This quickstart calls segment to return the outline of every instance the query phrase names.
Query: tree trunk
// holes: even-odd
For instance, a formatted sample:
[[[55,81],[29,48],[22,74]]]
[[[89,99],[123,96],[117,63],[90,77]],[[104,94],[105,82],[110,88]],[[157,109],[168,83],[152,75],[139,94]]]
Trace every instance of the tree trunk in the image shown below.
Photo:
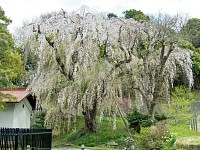
[[[97,100],[98,102],[97,93],[97,87],[93,87],[95,88],[95,95],[93,101],[92,106],[89,106],[87,103],[85,107],[83,105],[83,112],[82,112],[84,116],[85,126],[84,132],[81,134],[86,134],[90,132],[96,132],[97,130],[96,118],[97,106]]]
[[[153,102],[149,102],[147,105],[148,115],[149,119],[154,120],[155,118],[154,117],[154,113],[155,103]]]
[[[84,114],[85,127],[84,134],[86,134],[90,132],[96,132],[97,129],[96,124],[96,104],[93,104],[93,108],[91,109],[87,107],[89,106],[86,106]]]

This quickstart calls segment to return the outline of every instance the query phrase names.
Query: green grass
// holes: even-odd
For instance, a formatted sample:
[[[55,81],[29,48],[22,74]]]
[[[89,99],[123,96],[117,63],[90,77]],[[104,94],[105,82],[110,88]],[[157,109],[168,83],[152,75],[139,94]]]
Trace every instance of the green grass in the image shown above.
[[[121,119],[117,117],[117,129],[113,131],[113,119],[108,117],[107,118],[105,117],[103,121],[100,124],[98,121],[98,130],[96,133],[92,133],[82,136],[80,136],[80,134],[83,130],[84,126],[84,123],[83,118],[79,118],[77,123],[76,125],[71,132],[67,133],[61,137],[53,139],[53,147],[58,146],[64,147],[63,146],[67,143],[73,144],[72,145],[72,147],[79,147],[83,144],[91,149],[95,147],[95,150],[110,150],[113,148],[109,148],[106,144],[109,142],[114,142],[118,143],[118,145],[115,149],[121,149],[127,145],[127,144],[124,139],[128,137],[128,134]],[[189,145],[200,145],[200,132],[190,130],[188,121],[183,121],[176,124],[172,123],[168,123],[168,127],[169,127],[171,133],[173,133],[176,137],[177,144],[178,150],[190,150]]]
[[[114,142],[118,143],[119,146],[117,146],[118,149],[122,149],[127,143],[123,140],[128,137],[128,134],[121,119],[117,117],[117,130],[113,130],[113,119],[109,117],[105,118],[100,124],[98,120],[98,130],[96,133],[92,133],[82,136],[80,136],[80,134],[83,130],[84,126],[84,122],[83,118],[79,118],[76,120],[78,120],[74,128],[68,133],[67,133],[59,138],[53,138],[53,147],[58,146],[63,146],[68,143],[68,144],[72,144],[72,147],[79,147],[80,149],[80,145],[83,144],[87,147],[95,147],[95,149],[109,150],[113,149],[107,146],[106,143],[114,141]],[[177,144],[178,146],[177,150],[190,150],[189,145],[200,145],[200,132],[196,131],[191,131],[189,128],[189,124],[188,119],[184,119],[187,121],[182,121],[176,124],[167,121],[170,132],[174,134],[176,137]],[[194,91],[196,96],[200,98],[200,94],[199,90],[195,90],[197,91]],[[182,116],[181,119],[183,119]]]
[[[76,147],[80,148],[80,147],[83,143],[86,147],[90,147],[90,149],[94,149],[105,150],[111,150],[114,148],[109,148],[106,144],[109,142],[114,142],[118,143],[118,145],[115,149],[121,149],[127,145],[128,144],[124,141],[128,136],[128,134],[121,119],[117,117],[117,129],[113,131],[113,119],[109,117],[105,117],[102,122],[98,122],[98,127],[97,125],[98,130],[96,133],[92,133],[85,135],[81,136],[80,133],[82,133],[84,126],[84,122],[83,118],[79,118],[77,123],[75,127],[68,133],[64,135],[59,138],[53,138],[53,147],[57,146],[61,146],[62,147],[66,144],[72,144],[72,147]],[[175,124],[169,121],[168,119],[167,124],[167,125],[170,130],[170,132],[174,134],[176,137],[177,149],[180,150],[190,150],[189,145],[200,145],[200,132],[190,130],[189,123],[188,119],[183,119],[186,121],[181,121]]]
[[[196,131],[190,130],[189,119],[186,120],[176,124],[169,124],[170,131],[175,134],[175,135],[177,139],[177,144],[180,145],[181,148],[179,148],[180,149],[182,148],[185,149],[190,150],[194,148],[189,148],[189,145],[200,145],[200,132],[198,131]],[[195,101],[196,102],[200,101],[199,100],[200,95],[200,91],[199,89],[197,90],[193,90],[194,94],[195,92],[195,97],[196,97],[194,102],[195,104],[196,105]],[[198,149],[200,149],[199,147]]]
[[[200,145],[200,132],[196,131],[190,130],[189,125],[189,123],[185,121],[186,122],[182,122],[177,124],[173,124],[169,125],[170,131],[175,135],[177,140],[177,144],[180,148],[181,150],[181,148],[184,149],[182,148],[188,149],[192,149],[187,147],[189,147],[189,145]]]
[[[87,147],[96,147],[104,149],[108,149],[106,143],[115,141],[114,142],[118,143],[118,146],[116,147],[120,148],[124,147],[126,144],[127,143],[123,140],[128,137],[128,134],[121,119],[119,118],[117,118],[116,125],[117,125],[117,129],[115,130],[113,130],[113,119],[109,117],[105,117],[100,124],[100,122],[98,122],[98,131],[95,133],[90,133],[86,135],[80,136],[80,134],[83,130],[84,125],[83,118],[79,118],[78,122],[76,125],[76,126],[71,132],[64,135],[61,138],[53,139],[53,147],[66,144],[67,143],[69,143],[73,145],[73,147],[79,147],[83,144]]]

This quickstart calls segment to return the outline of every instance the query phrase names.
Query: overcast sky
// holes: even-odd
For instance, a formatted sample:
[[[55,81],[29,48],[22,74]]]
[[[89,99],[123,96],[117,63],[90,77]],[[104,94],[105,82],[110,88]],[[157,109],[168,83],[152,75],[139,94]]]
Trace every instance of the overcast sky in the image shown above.
[[[48,12],[57,11],[63,9],[69,12],[79,9],[82,5],[86,5],[90,7],[90,8],[94,8],[98,11],[108,12],[112,12],[120,16],[122,12],[129,9],[133,9],[140,10],[147,14],[151,13],[152,14],[158,13],[159,11],[171,14],[182,13],[188,13],[192,17],[200,18],[199,0],[0,0],[0,5],[5,11],[6,15],[13,20],[12,24],[9,28],[12,32],[15,27],[22,25],[23,21],[30,20],[35,17]]]

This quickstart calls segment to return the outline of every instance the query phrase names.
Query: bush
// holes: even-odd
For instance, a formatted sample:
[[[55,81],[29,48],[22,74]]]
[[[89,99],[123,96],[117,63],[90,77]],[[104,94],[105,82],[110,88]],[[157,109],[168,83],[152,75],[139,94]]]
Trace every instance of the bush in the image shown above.
[[[166,149],[168,150],[172,148],[175,142],[175,136],[170,136],[173,134],[170,134],[169,130],[165,124],[164,122],[159,122],[154,126],[152,126],[148,128],[142,128],[141,133],[135,135],[135,145],[136,149],[141,150],[159,150]]]
[[[141,128],[140,130],[141,122],[141,121],[148,120],[148,116],[137,111],[137,109],[134,109],[132,113],[130,113],[127,115],[127,119],[129,123],[129,127],[134,129],[136,131],[134,132],[140,133]],[[144,122],[142,123],[146,125]]]
[[[127,116],[128,123],[129,122],[141,120],[147,120],[148,118],[149,117],[145,114],[143,114],[137,111],[139,110],[135,109],[134,108],[133,112],[129,113]]]
[[[179,86],[181,87],[175,87],[175,88],[171,95],[170,106],[169,104],[165,104],[163,108],[168,116],[168,118],[169,118],[173,119],[174,123],[182,122],[183,121],[187,120],[191,117],[190,112],[192,102],[195,100],[195,95],[189,90],[183,86]]]
[[[151,150],[153,146],[152,147],[153,140],[150,133],[150,128],[142,128],[141,132],[140,134],[136,134],[135,137],[135,148],[139,150]]]
[[[154,116],[157,121],[160,121],[168,119],[167,118],[167,116],[165,114],[157,112],[155,112],[155,116]]]
[[[141,126],[144,127],[149,127],[153,125],[155,123],[151,120],[141,120],[140,123]]]
[[[129,123],[129,127],[131,128],[135,128],[134,129],[138,134],[140,131],[140,126],[143,127],[149,127],[153,125],[155,125],[155,123],[159,121],[166,120],[167,117],[163,114],[161,113],[155,112],[155,120],[153,121],[149,119],[148,120],[148,116],[147,114],[143,114],[137,111],[137,109],[134,109],[132,113],[130,113],[127,115],[127,119]]]
[[[45,128],[45,120],[46,112],[42,112],[44,111],[40,112],[36,112],[32,117],[31,124],[31,128]]]

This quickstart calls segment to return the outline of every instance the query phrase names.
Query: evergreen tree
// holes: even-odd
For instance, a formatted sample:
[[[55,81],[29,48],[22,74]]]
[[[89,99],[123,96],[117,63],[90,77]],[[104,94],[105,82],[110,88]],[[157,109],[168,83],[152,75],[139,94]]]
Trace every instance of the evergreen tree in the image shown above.
[[[7,28],[10,23],[12,22],[9,18],[5,16],[5,14],[4,10],[0,7],[0,88],[12,88],[18,85],[20,83],[18,83],[22,69],[22,65],[23,65],[21,58],[17,51],[15,50],[12,36],[9,32]],[[3,109],[4,107],[2,103],[1,104],[1,99],[2,99],[7,95],[0,93],[0,109]]]
[[[117,18],[118,16],[117,15],[113,13],[110,13],[107,15],[109,19],[113,18]]]
[[[132,18],[137,21],[142,21],[140,20],[146,21],[150,21],[150,20],[149,16],[147,16],[141,11],[140,10],[138,11],[134,9],[129,9],[131,10],[127,10],[123,12],[125,18],[127,19]]]
[[[185,26],[183,26],[183,28],[181,30],[184,35],[186,40],[190,41],[193,45],[193,46],[197,48],[200,47],[200,19],[198,18],[191,18],[193,19],[189,19]]]
[[[11,87],[13,87],[18,84],[17,81],[19,78],[21,73],[22,67],[23,64],[20,56],[17,51],[14,47],[14,44],[12,36],[9,32],[7,28],[7,27],[12,21],[8,18],[5,15],[5,14],[4,10],[0,7],[0,88]]]

